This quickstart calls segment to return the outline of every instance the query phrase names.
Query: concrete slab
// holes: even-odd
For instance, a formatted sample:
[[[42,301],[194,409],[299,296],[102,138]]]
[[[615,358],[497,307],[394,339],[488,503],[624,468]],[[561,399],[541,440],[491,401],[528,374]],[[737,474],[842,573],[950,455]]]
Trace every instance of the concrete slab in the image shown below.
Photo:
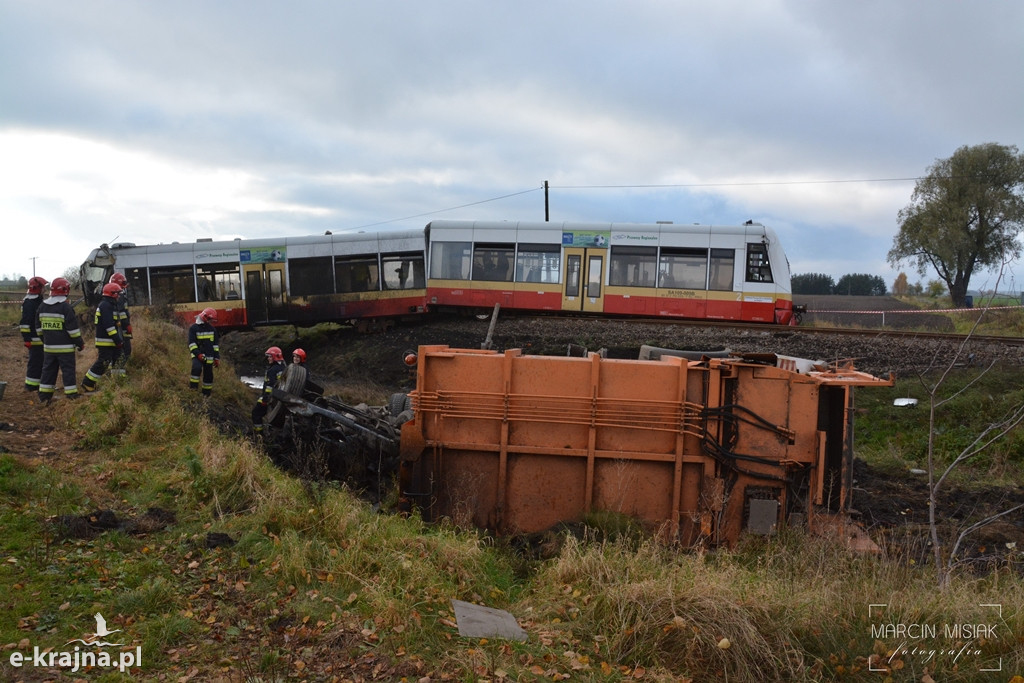
[[[527,633],[520,627],[512,614],[506,611],[457,600],[451,600],[460,636],[482,638],[502,638],[519,641],[526,641],[528,637]]]

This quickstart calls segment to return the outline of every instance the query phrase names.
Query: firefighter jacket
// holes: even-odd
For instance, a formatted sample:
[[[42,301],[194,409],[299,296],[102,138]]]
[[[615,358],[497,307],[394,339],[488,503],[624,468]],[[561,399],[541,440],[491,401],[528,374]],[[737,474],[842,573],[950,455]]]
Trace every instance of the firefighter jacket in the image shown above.
[[[126,291],[122,291],[117,298],[116,314],[117,322],[123,338],[128,339],[132,339],[132,331],[130,318],[130,314],[128,310],[128,296]]]
[[[261,404],[266,405],[271,398],[273,389],[276,385],[281,375],[287,367],[283,361],[275,361],[269,365],[266,371],[262,392],[259,401]]]
[[[219,359],[219,344],[217,330],[207,322],[202,321],[198,321],[189,327],[188,341],[189,350],[192,356],[197,358],[201,355],[207,360],[212,359],[216,360]]]
[[[20,322],[20,332],[25,342],[34,346],[42,346],[42,341],[37,331],[36,320],[36,315],[42,302],[42,295],[34,294],[27,294],[24,299],[22,305],[22,314]]]
[[[116,298],[104,296],[101,300],[96,309],[94,317],[95,325],[95,343],[97,348],[106,347],[119,347],[123,343],[121,330],[118,323],[118,304]]]
[[[54,296],[44,300],[37,309],[36,324],[37,333],[42,338],[44,353],[73,353],[76,349],[81,350],[84,346],[77,317],[72,306],[67,300],[67,296]]]

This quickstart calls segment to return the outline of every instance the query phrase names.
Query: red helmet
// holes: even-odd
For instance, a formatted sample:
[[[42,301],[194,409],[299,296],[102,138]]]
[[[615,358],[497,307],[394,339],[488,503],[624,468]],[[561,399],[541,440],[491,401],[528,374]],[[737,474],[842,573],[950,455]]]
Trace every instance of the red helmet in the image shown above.
[[[27,293],[32,294],[41,294],[44,286],[48,284],[47,280],[41,277],[33,276],[28,282],[28,288]]]
[[[212,308],[206,308],[201,312],[199,317],[205,322],[214,323],[217,321],[217,311]]]
[[[70,284],[68,280],[62,277],[59,277],[51,282],[50,289],[52,296],[67,296],[70,292]]]
[[[293,360],[297,357],[300,363],[306,363],[306,353],[303,349],[299,348],[293,351]]]
[[[115,282],[111,282],[103,286],[102,291],[102,296],[115,298],[123,291],[122,286]]]
[[[273,346],[266,349],[265,355],[272,361],[283,361],[283,354],[281,349],[277,346]]]
[[[121,273],[115,272],[110,278],[109,282],[119,285],[122,289],[127,288],[128,284],[127,278]]]

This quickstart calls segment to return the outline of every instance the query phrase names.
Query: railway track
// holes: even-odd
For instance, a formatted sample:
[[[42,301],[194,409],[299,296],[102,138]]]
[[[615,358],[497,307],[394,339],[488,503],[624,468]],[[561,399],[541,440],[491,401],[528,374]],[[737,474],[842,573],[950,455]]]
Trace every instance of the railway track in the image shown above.
[[[737,333],[757,333],[780,337],[795,335],[844,336],[871,338],[884,337],[907,340],[916,339],[958,343],[969,339],[974,342],[1000,344],[1013,347],[1024,346],[1024,337],[1000,335],[968,334],[914,330],[900,330],[889,328],[857,328],[798,326],[782,326],[770,324],[742,323],[727,321],[711,321],[656,318],[611,318],[600,316],[582,316],[576,315],[572,318],[594,321],[600,325],[642,325],[672,327],[682,326],[701,329],[729,331]],[[570,318],[556,314],[552,316],[541,316],[519,315],[516,319],[544,321],[554,318]],[[854,315],[858,311],[849,311]]]

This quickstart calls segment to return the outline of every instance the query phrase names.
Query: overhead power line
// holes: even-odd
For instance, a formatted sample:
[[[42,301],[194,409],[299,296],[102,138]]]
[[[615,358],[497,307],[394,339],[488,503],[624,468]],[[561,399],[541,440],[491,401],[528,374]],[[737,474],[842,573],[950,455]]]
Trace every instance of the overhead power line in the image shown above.
[[[817,180],[765,181],[659,184],[609,184],[587,185],[556,185],[546,184],[540,187],[523,190],[460,205],[382,221],[356,226],[347,230],[358,230],[417,218],[421,218],[540,191],[553,189],[568,190],[615,189],[701,188],[804,185],[825,184],[868,183],[903,182],[920,181],[923,177],[899,177],[894,178],[829,179]]]
[[[542,188],[533,188],[500,196],[456,206],[399,218],[393,219],[362,225],[351,229],[359,229],[392,223],[400,221],[429,216],[437,214],[487,203],[538,191]]]
[[[814,180],[767,181],[728,182],[706,183],[651,184],[617,185],[550,185],[551,189],[638,189],[661,188],[687,188],[720,187],[768,186],[791,185],[858,183],[902,182],[919,181],[921,177],[905,177],[901,178],[849,179]]]

